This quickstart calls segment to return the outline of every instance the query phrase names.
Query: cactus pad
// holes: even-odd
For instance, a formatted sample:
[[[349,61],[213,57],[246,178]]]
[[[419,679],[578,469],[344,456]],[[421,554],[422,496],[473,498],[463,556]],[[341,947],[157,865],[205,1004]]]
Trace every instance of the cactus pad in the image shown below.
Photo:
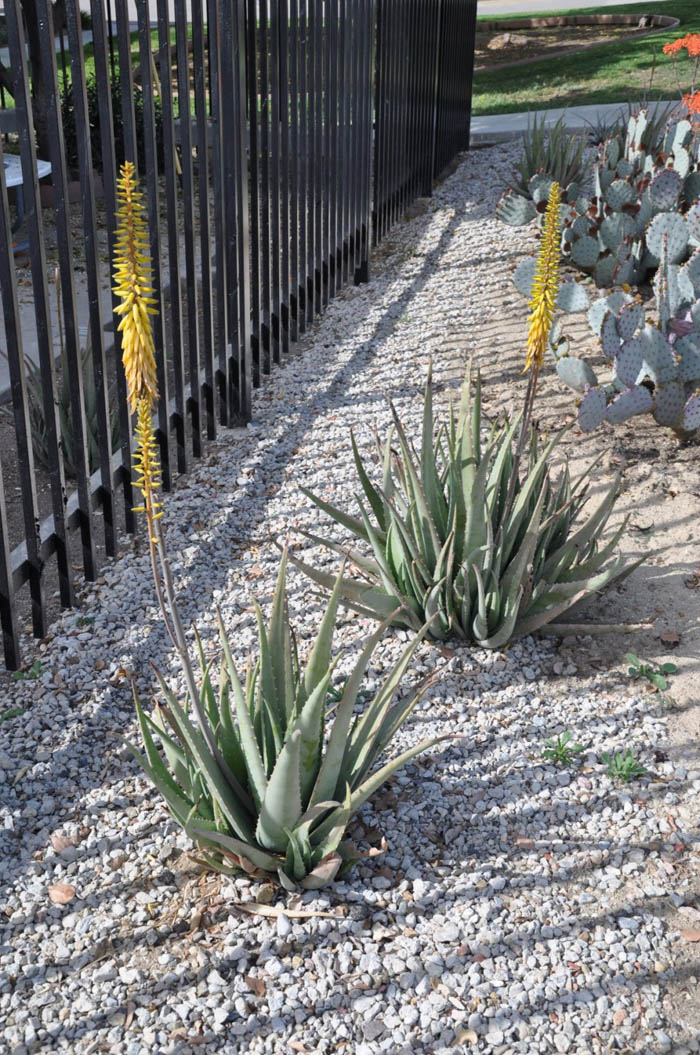
[[[571,281],[562,285],[559,291],[556,307],[562,311],[571,313],[584,311],[588,309],[589,305],[589,297],[585,288],[579,283]]]
[[[600,239],[605,247],[614,251],[627,239],[631,239],[635,237],[637,229],[635,220],[625,213],[615,212],[605,218],[600,228]]]
[[[642,348],[645,374],[654,382],[668,382],[676,379],[678,375],[677,364],[666,337],[654,326],[646,325],[639,338]]]
[[[665,246],[668,263],[677,263],[682,260],[686,252],[688,243],[688,230],[684,218],[676,213],[662,212],[653,219],[647,228],[646,236],[648,249],[660,260]],[[671,173],[671,170],[663,170],[663,172]]]
[[[697,170],[689,173],[685,179],[683,189],[683,197],[685,202],[689,204],[700,200],[700,171]]]
[[[645,386],[635,386],[627,389],[614,398],[605,411],[605,419],[612,424],[617,424],[627,420],[631,417],[648,412],[653,408],[653,398]]]
[[[678,359],[678,379],[683,382],[697,382],[700,378],[700,335],[691,334],[677,339],[673,346],[673,350]]]
[[[700,250],[696,250],[689,260],[684,265],[696,295],[700,294]]]
[[[532,221],[537,215],[535,206],[532,201],[517,194],[509,192],[500,199],[496,209],[496,216],[502,222],[512,226],[522,226]]]
[[[700,243],[700,204],[696,203],[690,207],[685,215],[685,221],[687,225],[691,239],[696,243]]]
[[[537,260],[533,257],[528,257],[519,262],[513,275],[513,281],[518,291],[529,300],[532,295],[532,290],[534,282]]]
[[[584,235],[571,245],[571,258],[573,262],[583,269],[589,269],[595,266],[600,253],[600,248],[597,240],[588,235]]]
[[[584,396],[578,408],[578,420],[580,427],[583,431],[591,431],[600,425],[604,419],[606,407],[606,397],[604,392],[599,386],[588,390]]]
[[[684,387],[679,381],[670,381],[665,383],[656,385],[654,394],[655,398],[655,404],[654,417],[658,424],[674,427],[679,425],[684,413],[686,401]]]
[[[612,255],[608,255],[600,258],[594,270],[594,281],[599,288],[604,288],[612,286],[618,265],[616,258]]]
[[[634,200],[635,196],[634,190],[630,183],[620,179],[615,179],[609,186],[605,194],[606,205],[617,213],[625,205],[631,204]]]
[[[700,389],[690,397],[687,402],[685,407],[682,421],[682,425],[685,430],[689,432],[693,432],[700,429]]]
[[[680,175],[672,169],[661,169],[653,179],[650,188],[650,194],[653,205],[659,210],[673,210],[677,205],[683,185],[683,181]]]
[[[623,344],[615,358],[614,364],[616,377],[627,387],[631,387],[637,384],[643,376],[643,347],[641,341],[637,338],[632,338]]]
[[[617,355],[620,348],[621,342],[617,327],[617,319],[613,313],[609,312],[605,317],[602,324],[600,334],[603,353],[609,358],[613,358]]]
[[[634,301],[623,305],[619,310],[618,315],[617,327],[620,337],[626,341],[632,338],[644,321],[644,309],[642,304]]]
[[[585,393],[587,387],[594,388],[598,385],[597,377],[592,369],[585,361],[573,356],[566,356],[558,359],[556,368],[559,376],[564,383],[577,392]]]

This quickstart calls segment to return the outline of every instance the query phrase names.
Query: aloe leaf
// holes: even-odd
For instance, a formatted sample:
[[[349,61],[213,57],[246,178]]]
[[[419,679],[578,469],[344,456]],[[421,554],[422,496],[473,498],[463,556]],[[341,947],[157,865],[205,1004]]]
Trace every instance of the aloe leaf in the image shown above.
[[[230,706],[230,683],[228,679],[220,697],[219,706],[220,722],[216,732],[223,754],[235,775],[242,785],[247,785],[249,781],[245,757],[242,750],[238,733],[232,717]]]
[[[300,882],[300,886],[304,889],[309,890],[320,889],[334,880],[343,864],[343,859],[341,855],[334,852],[325,856]]]
[[[307,872],[306,856],[304,852],[303,840],[293,831],[287,831],[286,867],[284,871],[296,881],[303,879]]]
[[[280,864],[280,858],[259,849],[255,845],[224,834],[219,832],[198,829],[195,825],[187,833],[202,838],[221,847],[234,857],[244,857],[257,868],[275,874]]]
[[[419,608],[415,601],[407,597],[391,596],[360,581],[346,578],[342,584],[342,595],[344,604],[363,615],[372,618],[386,618],[389,614],[394,613],[394,619],[400,625],[415,626],[420,614]],[[290,561],[311,579],[327,589],[332,589],[336,580],[334,576],[314,568],[290,553]],[[400,610],[406,611],[404,616]]]
[[[424,398],[423,427],[421,459],[421,479],[428,506],[432,513],[438,535],[444,537],[447,526],[447,515],[448,509],[440,483],[437,469],[433,437],[434,427],[432,393],[432,361],[429,365]]]
[[[331,677],[329,672],[325,678],[317,683],[305,702],[298,719],[296,728],[301,732],[299,772],[300,770],[301,803],[308,802],[317,777],[323,745],[324,721],[325,706]]]
[[[184,810],[185,817],[192,805],[183,793],[183,789],[175,780],[165,765],[159,751],[156,747],[146,720],[145,714],[139,700],[135,696],[135,706],[141,734],[146,752],[146,758],[127,740],[123,741],[158,789],[164,796],[167,789],[168,795],[173,802],[178,804],[177,809],[179,815]]]
[[[282,552],[268,626],[267,638],[274,694],[280,719],[285,723],[288,716],[285,696],[286,674],[285,656],[286,632],[288,621],[286,606],[285,586],[287,567],[287,548],[285,545]]]
[[[314,806],[323,801],[337,797],[336,793],[342,773],[341,768],[354,709],[361,682],[365,674],[372,655],[379,641],[392,621],[391,617],[384,621],[367,640],[353,669],[345,684],[344,690],[338,707],[313,791],[308,801],[310,806]]]
[[[170,712],[169,717],[176,725],[180,739],[206,783],[212,799],[218,799],[220,806],[233,830],[243,839],[251,839],[250,811],[253,805],[244,789],[240,788],[240,799],[223,774],[215,757],[210,751],[204,735],[192,725],[186,712],[177,702],[165,684],[159,672],[155,672],[163,692],[168,701]]]
[[[421,552],[429,568],[433,570],[441,544],[437,529],[430,510],[414,463],[410,446],[402,425],[394,407],[390,404],[394,424],[402,451],[405,471],[410,484],[412,496],[416,506],[416,514],[422,543]]]
[[[306,811],[300,818],[295,831],[310,841],[312,827],[326,814],[330,811],[341,807],[341,803],[335,800],[328,800],[320,802],[306,810]]]
[[[338,606],[342,595],[343,585],[343,576],[345,565],[343,564],[334,584],[316,639],[307,662],[303,681],[305,697],[310,697],[318,685],[327,677],[331,661],[332,645]]]
[[[352,428],[350,434],[353,457],[362,488],[382,531],[387,531],[387,525],[385,517],[384,502],[381,494],[372,484],[364,467],[355,439]]]
[[[334,520],[350,531],[354,535],[368,542],[363,523],[361,520],[346,513],[342,510],[324,501],[316,496],[306,488],[302,487],[299,489],[319,508],[328,514]]]
[[[277,728],[284,730],[287,722],[281,695],[283,683],[278,684],[267,633],[259,604],[254,598],[253,603],[258,628],[259,648],[259,658],[258,691],[261,703],[266,704],[267,712],[273,715]]]
[[[287,831],[295,828],[303,811],[300,790],[300,763],[301,731],[297,729],[285,742],[269,778],[266,792],[261,806],[255,833],[256,841],[266,849],[285,853],[287,844]]]
[[[353,792],[351,800],[351,813],[356,812],[379,787],[404,765],[419,754],[431,748],[442,740],[451,738],[451,734],[424,740],[415,745],[389,761],[365,780],[363,784]]]
[[[379,580],[380,572],[376,561],[366,557],[359,551],[346,545],[325,539],[310,532],[303,530],[299,533],[312,542],[338,554],[345,561],[354,566],[369,578]],[[290,553],[290,559],[295,562],[294,555]]]
[[[220,613],[218,613],[218,623],[225,664],[229,674],[233,696],[241,748],[245,761],[249,783],[258,811],[264,798],[267,788],[267,778],[256,737],[251,715],[238,676],[232,656],[228,640]]]
[[[144,720],[159,736],[162,744],[163,750],[176,782],[180,785],[188,796],[191,790],[186,754],[169,733],[159,705],[155,706],[152,718],[142,711]]]
[[[440,671],[433,671],[408,693],[394,704],[386,713],[379,727],[377,734],[373,752],[365,771],[371,766],[392,740],[398,730],[410,715],[430,687],[435,683],[439,676]]]

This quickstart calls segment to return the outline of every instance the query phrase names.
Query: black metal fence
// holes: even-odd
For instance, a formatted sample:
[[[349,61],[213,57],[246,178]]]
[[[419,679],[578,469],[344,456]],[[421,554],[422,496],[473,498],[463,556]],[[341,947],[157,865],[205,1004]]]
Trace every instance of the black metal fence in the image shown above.
[[[368,280],[371,243],[379,242],[414,197],[430,193],[433,180],[456,153],[468,147],[476,0],[189,0],[135,0],[136,22],[131,22],[128,0],[90,0],[89,21],[75,0],[66,1],[66,24],[56,36],[50,0],[33,0],[31,19],[23,0],[4,0],[13,95],[3,97],[15,133],[0,143],[0,276],[9,398],[0,421],[0,616],[6,666],[19,667],[21,629],[44,636],[53,588],[62,606],[74,604],[76,574],[94,580],[102,554],[115,555],[119,534],[135,530],[130,468],[132,445],[119,338],[111,322],[110,263],[116,219],[115,182],[121,160],[136,162],[146,195],[158,315],[154,316],[160,401],[156,421],[166,490],[218,428],[250,417],[252,391],[344,283]],[[50,204],[43,203],[38,174],[50,163]]]

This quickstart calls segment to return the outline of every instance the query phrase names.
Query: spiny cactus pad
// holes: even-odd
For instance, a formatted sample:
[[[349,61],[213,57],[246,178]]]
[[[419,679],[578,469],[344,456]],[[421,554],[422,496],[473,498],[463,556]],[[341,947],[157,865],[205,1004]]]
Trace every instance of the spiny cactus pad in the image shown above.
[[[584,235],[573,243],[571,249],[571,259],[579,266],[583,268],[589,268],[595,265],[599,257],[600,249],[597,240],[588,235]]]
[[[531,200],[509,191],[500,200],[496,209],[496,216],[502,222],[514,226],[523,226],[535,218],[537,214],[535,206]]]
[[[558,375],[564,383],[574,390],[583,394],[587,387],[594,388],[598,385],[596,374],[586,361],[573,356],[558,357],[556,368]]]
[[[684,386],[678,381],[671,381],[657,384],[655,388],[655,405],[654,416],[658,424],[672,427],[679,426],[684,413],[686,401]]]
[[[598,427],[604,419],[606,408],[606,397],[604,391],[599,387],[593,387],[586,392],[578,408],[578,421],[582,431],[591,431]]]
[[[660,260],[666,247],[668,263],[675,264],[682,260],[686,252],[688,244],[688,230],[684,218],[676,213],[661,213],[652,220],[647,229],[646,236],[647,245],[650,251]]]
[[[650,188],[651,199],[656,208],[663,211],[672,209],[677,205],[683,183],[681,176],[673,169],[666,168],[659,171],[652,181]]]
[[[615,358],[615,374],[623,384],[629,387],[634,386],[641,378],[643,367],[643,361],[642,342],[636,338],[632,338],[624,343]]]
[[[686,404],[682,421],[682,427],[689,432],[693,432],[700,429],[700,389],[690,397]]]
[[[611,424],[617,424],[627,420],[631,417],[648,412],[652,409],[654,401],[651,394],[645,386],[637,385],[627,389],[615,397],[605,410],[605,419]]]

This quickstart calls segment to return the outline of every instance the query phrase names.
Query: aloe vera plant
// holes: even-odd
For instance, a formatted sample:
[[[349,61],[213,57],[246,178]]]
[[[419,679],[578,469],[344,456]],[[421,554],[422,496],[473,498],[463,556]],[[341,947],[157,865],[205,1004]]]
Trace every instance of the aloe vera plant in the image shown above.
[[[485,441],[482,435],[480,378],[471,399],[469,376],[465,382],[458,416],[451,407],[446,422],[436,429],[433,411],[432,380],[429,372],[425,392],[421,452],[416,454],[392,405],[393,428],[378,451],[383,465],[382,484],[373,484],[352,436],[354,458],[363,497],[358,496],[359,518],[307,491],[303,491],[321,509],[370,548],[371,554],[307,533],[309,539],[343,555],[356,567],[362,578],[343,578],[339,587],[346,605],[365,615],[385,620],[399,606],[394,622],[417,630],[429,619],[431,636],[440,639],[456,636],[489,648],[503,647],[511,638],[535,631],[564,613],[569,608],[633,569],[613,553],[625,526],[624,522],[602,546],[601,539],[619,491],[616,481],[595,511],[580,523],[579,516],[586,500],[588,471],[573,485],[566,465],[556,483],[550,477],[549,461],[560,436],[541,442],[531,429],[522,473],[515,441],[521,417],[493,425]],[[296,565],[318,583],[329,589],[333,577],[290,555]]]
[[[257,603],[259,653],[255,664],[249,663],[244,679],[238,676],[227,634],[220,623],[221,665],[217,684],[212,666],[200,651],[201,681],[197,699],[179,702],[160,677],[164,700],[150,717],[137,700],[137,712],[145,753],[129,742],[129,747],[163,797],[173,817],[197,843],[204,863],[220,871],[276,876],[285,887],[317,888],[329,882],[358,856],[343,839],[350,817],[400,766],[438,741],[425,739],[377,767],[378,761],[432,678],[392,702],[423,632],[415,637],[369,701],[358,704],[360,685],[375,648],[388,623],[383,624],[368,639],[338,701],[331,693],[333,632],[343,581],[338,578],[304,668],[300,665],[288,616],[285,592],[287,553],[282,558],[268,626]]]

